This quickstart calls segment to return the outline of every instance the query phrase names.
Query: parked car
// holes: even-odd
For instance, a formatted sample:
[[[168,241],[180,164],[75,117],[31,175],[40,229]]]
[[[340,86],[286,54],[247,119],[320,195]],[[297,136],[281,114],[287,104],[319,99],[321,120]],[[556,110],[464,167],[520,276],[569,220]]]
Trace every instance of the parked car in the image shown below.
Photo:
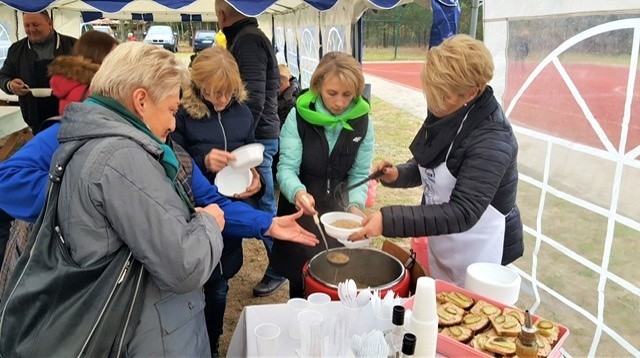
[[[177,34],[173,32],[172,27],[165,25],[153,25],[149,27],[149,28],[144,38],[144,42],[154,45],[161,46],[170,51],[174,52],[178,52],[178,41]]]
[[[88,31],[92,30],[94,29],[92,24],[87,22],[81,24],[81,35]]]
[[[212,30],[197,30],[193,38],[193,51],[198,52],[204,49],[211,47],[215,43],[215,39],[216,31]]]
[[[116,38],[115,32],[113,30],[110,26],[104,25],[93,25],[93,30],[99,31],[104,33],[108,34],[114,38]]]

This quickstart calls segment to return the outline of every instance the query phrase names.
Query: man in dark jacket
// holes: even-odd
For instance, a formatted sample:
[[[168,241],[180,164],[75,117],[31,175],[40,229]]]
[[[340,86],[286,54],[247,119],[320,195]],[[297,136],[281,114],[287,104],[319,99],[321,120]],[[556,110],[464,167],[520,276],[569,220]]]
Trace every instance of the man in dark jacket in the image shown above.
[[[215,7],[218,22],[227,40],[227,47],[237,61],[242,79],[249,93],[249,97],[246,103],[253,115],[256,141],[265,145],[263,162],[257,168],[260,175],[264,181],[265,191],[259,202],[255,206],[260,209],[275,215],[276,208],[272,168],[273,156],[278,152],[278,142],[280,123],[277,110],[278,106],[279,71],[277,62],[272,44],[266,36],[258,27],[257,19],[247,17],[240,13],[223,0],[216,0]],[[286,279],[276,274],[269,265],[262,280],[253,288],[254,296],[267,296],[285,284]],[[264,240],[266,251],[270,255],[273,241]]]
[[[23,20],[24,29],[27,37],[13,43],[9,49],[3,66],[0,70],[0,88],[8,94],[14,94],[18,96],[23,118],[35,134],[40,130],[40,126],[43,121],[58,114],[58,99],[52,95],[37,98],[32,95],[30,88],[49,88],[48,66],[56,56],[70,54],[77,39],[60,34],[53,30],[53,24],[47,10],[38,13],[23,13]]]

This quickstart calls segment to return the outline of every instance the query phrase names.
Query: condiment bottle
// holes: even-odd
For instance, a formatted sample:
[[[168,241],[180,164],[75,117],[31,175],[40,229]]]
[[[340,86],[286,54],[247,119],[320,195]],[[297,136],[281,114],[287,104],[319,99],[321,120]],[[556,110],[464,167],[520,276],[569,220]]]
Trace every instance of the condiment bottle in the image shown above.
[[[397,353],[401,352],[403,341],[403,337],[406,332],[404,325],[405,308],[401,305],[397,305],[393,307],[392,322],[393,328],[385,332],[384,336],[386,341],[389,346],[389,357],[396,357]]]
[[[520,358],[536,358],[538,353],[538,346],[536,336],[536,327],[532,325],[530,312],[527,309],[525,312],[525,323],[522,327],[521,331],[518,336],[516,340],[516,355]]]
[[[406,333],[403,338],[401,353],[400,352],[399,357],[404,358],[413,357],[415,352],[416,341],[416,337],[414,334],[410,333]]]

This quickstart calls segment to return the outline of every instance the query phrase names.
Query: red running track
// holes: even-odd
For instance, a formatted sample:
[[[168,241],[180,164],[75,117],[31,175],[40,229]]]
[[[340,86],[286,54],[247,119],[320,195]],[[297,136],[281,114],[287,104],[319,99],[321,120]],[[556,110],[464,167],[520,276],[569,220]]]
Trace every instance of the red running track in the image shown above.
[[[514,107],[509,117],[513,123],[572,141],[601,149],[606,149],[599,138],[557,69],[547,65],[531,84]],[[614,147],[619,149],[625,102],[628,95],[632,96],[626,152],[640,144],[640,71],[636,76],[634,93],[627,94],[627,85],[629,73],[628,67],[590,64],[563,64],[565,70],[598,124]],[[422,62],[372,62],[363,64],[364,72],[421,90],[420,75]],[[503,100],[506,110],[517,92],[537,64],[520,62],[511,65],[507,75],[507,84]]]

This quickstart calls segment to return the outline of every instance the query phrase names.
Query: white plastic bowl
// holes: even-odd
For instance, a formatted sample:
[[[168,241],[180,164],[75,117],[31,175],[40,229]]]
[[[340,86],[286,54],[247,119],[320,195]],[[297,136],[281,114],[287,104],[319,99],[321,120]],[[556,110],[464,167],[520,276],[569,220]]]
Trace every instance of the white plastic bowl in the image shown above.
[[[50,88],[31,88],[29,89],[33,97],[47,97],[51,96],[52,92],[52,89]]]
[[[228,197],[232,197],[236,194],[244,192],[251,183],[252,179],[252,174],[249,169],[243,170],[236,170],[229,166],[227,166],[217,173],[214,182],[221,194]]]
[[[238,148],[231,152],[237,158],[229,163],[229,166],[237,170],[246,170],[257,166],[261,164],[263,160],[264,145],[260,143],[254,143],[245,145]]]
[[[351,220],[359,222],[362,222],[363,218],[357,215],[346,212],[329,212],[324,214],[319,218],[327,235],[336,239],[346,247],[349,248],[356,248],[365,247],[369,245],[371,238],[358,241],[351,241],[347,240],[350,235],[360,230],[361,227],[351,229],[347,229],[333,226],[333,223],[338,220]]]
[[[481,263],[474,263],[468,266],[466,271],[465,288],[469,290],[508,305],[513,306],[517,301],[519,296],[521,281],[520,275],[508,267],[493,263],[479,262]]]

